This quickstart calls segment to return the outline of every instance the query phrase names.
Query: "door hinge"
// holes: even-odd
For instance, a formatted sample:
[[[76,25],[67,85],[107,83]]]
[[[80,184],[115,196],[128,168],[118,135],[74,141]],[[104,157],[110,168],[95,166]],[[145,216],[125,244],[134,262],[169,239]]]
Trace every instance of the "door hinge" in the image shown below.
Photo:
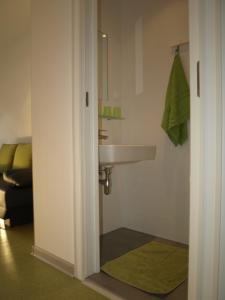
[[[86,92],[85,100],[86,106],[87,107],[89,107],[89,94],[90,93]]]
[[[200,97],[200,61],[197,61],[197,96]]]

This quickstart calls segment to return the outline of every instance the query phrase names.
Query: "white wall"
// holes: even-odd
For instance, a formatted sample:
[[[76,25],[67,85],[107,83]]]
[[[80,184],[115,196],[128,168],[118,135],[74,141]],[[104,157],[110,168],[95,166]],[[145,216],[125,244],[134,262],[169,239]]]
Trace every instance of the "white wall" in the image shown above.
[[[122,12],[121,7],[121,1],[108,1],[102,0],[99,15],[101,14],[101,22],[99,22],[99,29],[108,34],[108,97],[109,95],[108,101],[103,101],[102,106],[121,106],[122,80],[122,73],[117,71],[120,70],[121,63],[122,43],[121,39],[122,31],[122,21],[121,16]],[[118,189],[113,189],[112,194],[107,196],[104,195],[100,189],[100,205],[101,211],[100,216],[102,217],[101,224],[101,232],[107,232],[120,227],[123,220],[122,217],[121,203]],[[121,144],[121,136],[122,132],[121,123],[113,120],[109,121],[104,119],[99,119],[99,127],[108,131],[103,133],[107,135],[109,139],[100,141],[103,144]],[[117,186],[116,182],[120,179],[117,173],[118,169],[114,169],[112,175],[113,182],[114,186]]]
[[[30,86],[30,70],[31,66],[30,59],[30,6],[28,0],[17,1],[14,8],[8,1],[0,0],[0,33],[1,37],[0,44],[0,108],[0,144],[7,142],[9,143],[18,140],[26,140],[23,138],[31,136],[31,109]]]
[[[74,241],[73,208],[73,163],[72,128],[72,39],[71,0],[62,1],[58,0],[32,0],[32,117],[33,139],[33,162],[34,184],[34,209],[35,231],[35,245],[71,263],[74,263]]]
[[[152,144],[157,146],[156,160],[135,164],[116,167],[114,174],[118,178],[113,183],[113,193],[109,202],[104,198],[104,232],[106,232],[116,228],[109,221],[112,210],[123,216],[119,217],[120,223],[116,223],[117,227],[123,226],[155,235],[182,242],[188,242],[189,196],[189,141],[181,147],[174,147],[160,126],[165,102],[165,94],[174,55],[170,46],[188,40],[188,4],[186,0],[155,1],[143,0],[118,0],[122,11],[122,34],[121,67],[117,71],[122,74],[121,103],[126,120],[121,123],[121,141],[125,144]],[[135,42],[134,37],[135,23],[139,17],[143,17],[143,62],[144,70],[143,93],[136,95],[135,86]],[[181,51],[183,61],[186,69],[188,69],[188,50],[184,47]],[[110,0],[104,0],[106,10]]]
[[[101,22],[99,22],[99,29],[108,34],[108,101],[104,101],[101,106],[121,106],[122,80],[121,72],[117,72],[120,68],[121,64],[121,57],[122,45],[121,36],[122,32],[121,5],[121,1],[106,1],[102,0],[101,3],[101,9],[98,15],[102,14]],[[108,121],[103,119],[99,122],[101,122],[100,127],[108,131],[107,133],[108,137],[107,141],[102,140],[102,143],[110,143],[121,144],[121,122]]]

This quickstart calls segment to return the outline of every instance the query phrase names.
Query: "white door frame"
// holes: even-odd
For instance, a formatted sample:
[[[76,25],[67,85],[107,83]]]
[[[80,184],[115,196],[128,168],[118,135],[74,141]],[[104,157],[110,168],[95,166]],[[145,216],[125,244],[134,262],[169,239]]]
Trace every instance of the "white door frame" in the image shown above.
[[[189,270],[189,300],[216,300],[218,295],[219,252],[220,240],[219,236],[220,228],[221,181],[222,109],[221,91],[220,48],[220,5],[223,0],[189,0],[191,79],[191,147],[190,206],[190,247]],[[82,280],[88,276],[99,271],[99,221],[98,176],[98,146],[97,93],[97,0],[74,0],[74,54],[74,79],[76,80],[74,92],[74,118],[75,130],[74,143],[76,159],[74,168],[75,172],[75,267],[75,276]],[[200,79],[201,96],[197,98],[197,83],[196,67],[197,61],[200,61],[201,81]],[[90,93],[89,107],[84,106],[86,90]]]
[[[190,238],[189,281],[189,299],[194,300],[214,300],[218,299],[218,278],[220,238],[219,240],[220,224],[221,184],[221,169],[222,155],[221,151],[222,139],[221,131],[222,127],[222,109],[221,86],[221,57],[220,53],[221,47],[220,43],[221,37],[220,10],[221,0],[190,0],[190,30],[191,78],[191,166],[190,187],[191,191],[190,200]],[[200,61],[200,97],[197,97],[197,89],[196,84],[197,80],[196,69],[197,61]]]
[[[75,204],[74,202],[75,249],[75,253],[74,257],[75,265],[74,275],[81,280],[92,274],[100,271],[99,252],[99,194],[98,171],[98,123],[97,90],[97,1],[93,0],[73,0],[73,62],[73,76],[74,86],[73,90],[74,104],[74,151],[75,155],[74,174],[75,181],[74,182],[75,189],[74,194]]]
[[[225,118],[223,118],[222,123],[223,121],[222,132],[222,191],[222,195],[221,200],[222,198],[221,207],[221,217],[220,244],[220,259],[219,282],[219,295],[218,300],[224,300],[225,298],[225,286],[224,282],[225,276]],[[222,101],[223,105],[222,106],[222,112],[224,117],[225,115],[225,2],[223,1],[222,0],[221,11],[221,26],[222,28],[221,33],[222,55]]]

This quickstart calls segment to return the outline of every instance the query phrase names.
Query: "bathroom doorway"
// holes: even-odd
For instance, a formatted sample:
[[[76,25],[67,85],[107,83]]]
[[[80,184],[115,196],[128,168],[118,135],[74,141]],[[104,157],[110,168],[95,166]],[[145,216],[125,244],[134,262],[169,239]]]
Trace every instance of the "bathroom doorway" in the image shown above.
[[[99,285],[104,284],[111,287],[111,292],[118,291],[117,296],[122,296],[132,294],[134,299],[147,299],[146,294],[108,275],[104,266],[108,263],[130,252],[135,251],[144,245],[157,241],[164,245],[173,244],[183,249],[188,249],[189,223],[189,204],[190,148],[189,137],[180,145],[176,147],[161,126],[164,111],[166,95],[170,74],[175,57],[179,52],[186,79],[189,85],[189,48],[188,1],[167,1],[131,0],[100,0],[98,4],[98,88],[100,167],[100,227],[100,265],[104,271],[88,279]],[[176,298],[179,294],[180,299],[187,299],[187,280],[173,292]],[[108,150],[115,159],[106,155]],[[120,157],[121,151],[124,151],[124,157]],[[133,160],[133,150],[137,154]],[[146,151],[148,156],[143,155],[142,151]],[[140,146],[144,148],[138,149],[132,147]],[[148,299],[153,299],[150,293]],[[126,144],[128,149],[123,150]]]
[[[215,124],[220,121],[215,115],[221,111],[219,97],[214,88],[214,83],[219,81],[220,75],[218,72],[217,64],[219,56],[216,57],[210,54],[218,54],[220,50],[220,46],[218,42],[219,26],[219,21],[220,10],[217,1],[212,1],[208,6],[198,1],[189,1],[189,10],[191,22],[189,23],[190,35],[190,49],[191,63],[190,68],[191,74],[190,78],[191,84],[191,108],[192,112],[191,117],[191,166],[190,197],[191,201],[190,212],[190,244],[189,285],[189,299],[198,299],[201,292],[205,295],[215,295],[216,291],[216,280],[210,281],[210,278],[217,276],[218,264],[213,260],[207,263],[205,259],[206,255],[216,254],[218,249],[218,241],[215,242],[213,229],[209,235],[209,230],[206,235],[204,223],[207,228],[219,228],[218,209],[220,200],[218,196],[213,202],[216,206],[209,211],[211,195],[215,195],[219,196],[218,186],[213,179],[213,184],[208,185],[206,174],[211,174],[214,159],[220,160],[218,148],[220,144],[210,142],[212,138],[205,130],[210,127],[210,132],[214,133],[215,139],[219,138],[219,128]],[[93,184],[93,178],[96,174],[97,139],[98,119],[96,116],[97,112],[95,105],[92,105],[97,97],[96,68],[97,28],[97,5],[96,1],[86,1],[87,8],[84,15],[88,12],[88,17],[86,23],[88,29],[89,43],[87,59],[89,63],[88,82],[82,92],[89,91],[89,100],[90,105],[84,109],[84,115],[87,120],[83,123],[88,124],[87,131],[87,136],[94,137],[94,142],[85,139],[84,145],[87,145],[85,153],[89,159],[91,156],[91,166],[88,159],[88,176],[85,177],[85,184],[82,189],[86,195],[76,202],[77,217],[79,212],[84,213],[83,219],[85,226],[78,219],[76,223],[88,234],[76,238],[77,244],[81,241],[81,245],[86,252],[84,256],[77,252],[77,267],[80,272],[78,273],[79,278],[83,279],[90,275],[99,271],[99,245],[97,242],[99,238],[98,191],[98,186]],[[196,72],[199,59],[201,62],[200,67],[201,74],[209,74],[209,76],[198,76],[200,73]],[[207,112],[206,108],[216,113],[210,116],[210,123],[206,116]],[[205,284],[204,292],[201,284],[202,280],[205,282],[213,282],[209,285]],[[203,199],[202,190],[208,190],[207,197]],[[201,163],[202,159],[206,162],[204,172]],[[201,94],[199,95],[197,88],[201,82]],[[197,276],[204,269],[204,278]],[[213,102],[209,100],[213,98],[218,99],[218,102]],[[203,144],[207,146],[208,151],[204,152]],[[213,67],[212,72],[207,73],[208,68]],[[203,200],[207,205],[202,209]],[[207,31],[211,31],[210,39]],[[205,243],[212,247],[204,247]],[[81,207],[84,202],[86,209]],[[92,184],[91,188],[88,184],[88,181]],[[204,95],[204,104],[201,100]],[[85,171],[85,165],[81,168]],[[204,250],[205,256],[201,256]],[[204,141],[201,139],[204,134]],[[208,164],[209,160],[212,164]],[[81,195],[80,191],[77,195]]]

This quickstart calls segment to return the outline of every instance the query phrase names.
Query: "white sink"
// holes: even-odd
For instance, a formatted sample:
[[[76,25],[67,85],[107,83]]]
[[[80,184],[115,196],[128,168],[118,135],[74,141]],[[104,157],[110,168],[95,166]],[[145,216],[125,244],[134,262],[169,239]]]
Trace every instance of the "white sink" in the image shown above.
[[[136,162],[147,160],[154,160],[156,155],[156,146],[138,145],[99,145],[99,159],[100,165],[111,165]]]

